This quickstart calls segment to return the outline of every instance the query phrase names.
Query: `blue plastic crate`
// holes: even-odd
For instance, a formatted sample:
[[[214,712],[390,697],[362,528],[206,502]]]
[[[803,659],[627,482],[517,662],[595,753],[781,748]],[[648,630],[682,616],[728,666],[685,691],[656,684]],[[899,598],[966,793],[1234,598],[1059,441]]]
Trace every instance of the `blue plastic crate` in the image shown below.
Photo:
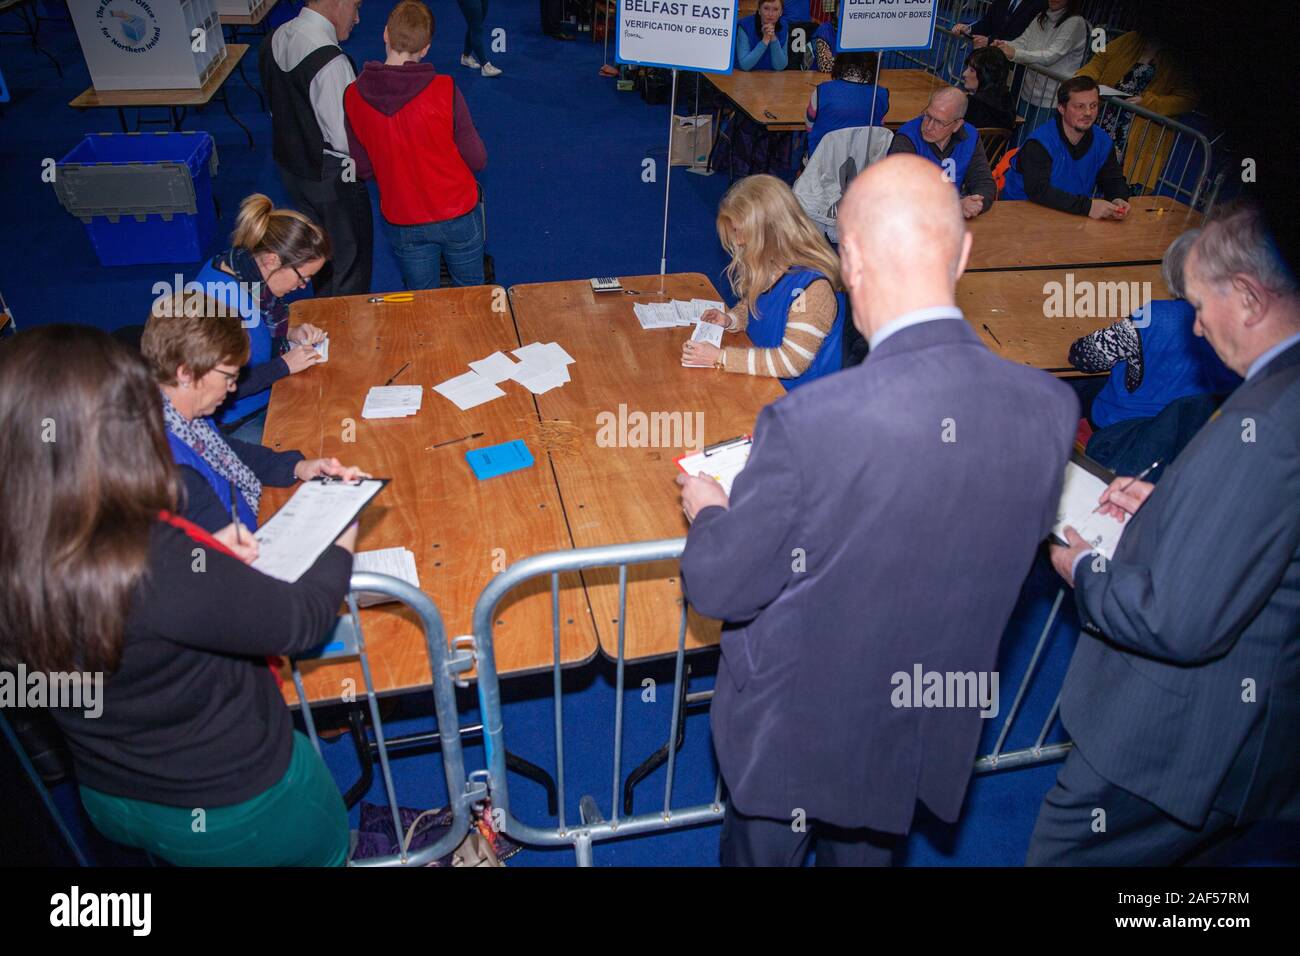
[[[56,165],[55,192],[66,210],[81,220],[101,263],[108,266],[162,263],[193,263],[210,253],[217,225],[211,186],[218,162],[212,137],[204,132],[162,132],[158,133],[107,133],[87,136]]]

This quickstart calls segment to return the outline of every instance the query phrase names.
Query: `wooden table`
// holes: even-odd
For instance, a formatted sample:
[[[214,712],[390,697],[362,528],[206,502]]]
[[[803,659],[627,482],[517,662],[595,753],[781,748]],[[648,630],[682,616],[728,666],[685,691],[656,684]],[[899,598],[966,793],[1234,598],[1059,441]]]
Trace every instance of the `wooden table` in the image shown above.
[[[957,305],[988,347],[999,355],[1049,372],[1060,377],[1079,377],[1084,375],[1068,365],[1069,347],[1077,338],[1121,320],[1153,298],[1170,298],[1158,264],[1061,270],[1039,270],[966,273],[957,285]],[[1091,284],[1091,306],[1080,299],[1085,283]]]
[[[760,409],[785,393],[776,380],[680,366],[681,344],[690,336],[687,328],[642,330],[633,313],[633,302],[697,298],[721,299],[707,277],[692,273],[667,276],[622,277],[624,288],[646,294],[593,293],[587,280],[514,286],[510,299],[522,341],[556,341],[576,359],[570,383],[537,397],[541,418],[571,422],[577,429],[577,443],[567,454],[553,454],[552,461],[575,547],[680,537],[688,530],[680,505],[674,459],[686,451],[679,438],[709,444],[751,431]],[[627,659],[655,657],[675,653],[680,625],[681,593],[676,561],[629,568],[626,634]],[[611,657],[617,654],[618,587],[616,570],[588,572],[584,576],[602,650]],[[660,447],[607,447],[599,441],[602,423],[636,413],[662,413],[671,424],[644,436]],[[686,647],[696,649],[718,643],[720,624],[690,613]],[[694,433],[698,422],[703,436]]]
[[[748,116],[771,131],[805,130],[807,109],[812,88],[830,79],[830,73],[794,70],[745,72],[738,69],[730,74],[704,74],[710,82]],[[890,92],[890,108],[885,118],[885,126],[896,128],[924,111],[933,90],[947,84],[922,69],[887,69],[881,71],[881,85]]]
[[[465,462],[465,451],[526,436],[537,415],[532,395],[516,383],[505,383],[506,396],[464,412],[428,387],[467,371],[467,362],[520,346],[502,289],[484,286],[415,293],[413,304],[368,304],[364,296],[307,300],[292,305],[292,321],[315,324],[330,333],[331,361],[275,383],[263,441],[269,448],[301,450],[308,458],[331,456],[393,481],[363,514],[358,550],[403,546],[414,552],[421,590],[435,600],[449,638],[471,633],[473,604],[491,577],[510,563],[534,553],[573,548],[550,466],[542,453],[533,468],[479,482]],[[392,603],[361,611],[376,690],[391,693],[430,686],[430,667],[415,617]],[[543,670],[552,664],[549,579],[514,591],[499,612],[496,633],[497,668],[503,674]],[[561,662],[574,665],[592,659],[596,646],[587,605],[576,574],[561,578]],[[409,419],[365,420],[360,413],[368,388],[383,383],[407,361],[412,362],[395,384],[426,386],[421,411]],[[312,702],[339,700],[343,678],[354,678],[358,691],[364,688],[357,661],[303,663],[304,683]],[[260,517],[264,522],[288,499],[293,489],[265,489]],[[481,431],[481,438],[429,451],[429,444]],[[297,703],[292,684],[286,682],[286,701]]]
[[[214,98],[220,101],[228,115],[246,134],[251,150],[254,146],[253,134],[232,112],[224,85],[249,50],[248,44],[227,44],[227,57],[210,76],[201,88],[111,91],[98,91],[92,86],[69,102],[69,106],[79,110],[98,108],[116,108],[124,132],[131,131],[126,119],[125,109],[167,108],[170,120],[142,120],[137,112],[136,129],[141,125],[159,124],[170,125],[174,131],[179,131],[190,107],[200,108],[209,104]]]
[[[997,201],[992,209],[967,223],[974,238],[968,270],[1003,270],[1041,267],[1092,266],[1103,264],[1140,264],[1160,261],[1171,242],[1185,230],[1199,224],[1200,216],[1169,197],[1136,197],[1131,200],[1132,209],[1124,221],[1100,220],[1061,212],[1026,201]]]

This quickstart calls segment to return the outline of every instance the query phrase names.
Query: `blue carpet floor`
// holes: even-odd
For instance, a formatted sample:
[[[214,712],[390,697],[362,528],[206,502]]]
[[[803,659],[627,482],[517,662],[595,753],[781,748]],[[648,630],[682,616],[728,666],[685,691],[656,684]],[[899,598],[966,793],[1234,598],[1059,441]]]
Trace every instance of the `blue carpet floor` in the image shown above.
[[[650,105],[598,75],[603,49],[585,40],[560,44],[539,34],[532,3],[494,3],[488,28],[503,27],[507,48],[491,58],[506,74],[490,81],[457,65],[463,21],[451,0],[431,0],[440,27],[428,59],[456,77],[489,151],[489,166],[481,177],[487,199],[488,243],[502,285],[593,276],[654,273],[659,267],[669,109]],[[97,261],[80,224],[63,211],[41,173],[44,159],[62,157],[88,133],[119,130],[113,111],[75,113],[65,104],[90,84],[70,23],[43,24],[43,46],[64,64],[64,79],[20,38],[0,38],[0,64],[13,98],[0,119],[0,228],[3,239],[0,285],[21,327],[68,320],[109,329],[144,321],[156,282],[194,273],[198,264],[104,268]],[[1039,805],[1055,776],[1053,765],[976,777],[958,826],[921,819],[904,855],[909,865],[1020,865]],[[592,793],[609,816],[615,695],[613,668],[603,661],[565,677],[567,816],[576,821],[580,795]],[[213,252],[230,231],[240,198],[256,190],[284,200],[270,155],[270,125],[238,74],[228,82],[232,107],[257,138],[254,151],[218,105],[190,118],[185,128],[207,130],[216,140],[221,166],[213,185],[221,214]],[[678,169],[672,179],[667,270],[703,272],[722,290],[725,259],[714,230],[713,215],[726,184],[724,176],[695,176]],[[629,667],[625,705],[624,773],[667,740],[672,698],[670,667]],[[549,678],[504,682],[506,742],[512,751],[555,772]],[[1055,575],[1040,561],[1027,582],[1004,641],[1000,670],[1004,715],[1059,587]],[[712,826],[596,846],[596,865],[715,865],[718,829]],[[1005,751],[1033,744],[1060,685],[1078,629],[1068,600]],[[707,710],[691,711],[673,794],[675,807],[710,801],[716,772],[708,737]],[[399,800],[408,807],[442,806],[447,796],[436,751],[399,756],[393,763]],[[139,862],[139,855],[109,845],[89,831],[71,787],[64,785],[54,796],[96,862]],[[368,0],[348,51],[357,62],[383,57],[380,32],[393,0]],[[538,825],[548,824],[542,790],[532,782],[513,776],[510,783],[515,816]],[[429,699],[405,699],[385,724],[388,734],[434,729]],[[359,768],[347,739],[325,745],[326,761],[342,786],[350,785]],[[400,289],[398,274],[381,231],[376,240],[374,290]],[[571,850],[526,850],[511,865],[572,865]],[[663,804],[662,768],[637,790],[637,812]],[[692,691],[711,687],[716,654],[693,657]],[[462,724],[477,722],[477,701],[470,692],[463,697]],[[482,748],[471,744],[465,752],[468,768],[482,767]],[[658,681],[655,703],[641,700],[644,677]],[[980,753],[990,751],[1000,719],[987,725]],[[47,826],[27,793],[31,828]],[[646,158],[655,160],[656,182],[642,181]],[[366,799],[384,801],[378,781]]]

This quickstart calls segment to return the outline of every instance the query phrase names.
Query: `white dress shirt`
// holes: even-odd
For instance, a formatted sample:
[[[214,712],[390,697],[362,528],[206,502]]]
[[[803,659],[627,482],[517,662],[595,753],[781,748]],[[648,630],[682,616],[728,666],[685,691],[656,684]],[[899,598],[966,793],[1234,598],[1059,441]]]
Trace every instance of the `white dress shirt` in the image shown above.
[[[313,78],[310,89],[311,103],[326,144],[324,153],[342,158],[348,158],[348,144],[345,127],[343,98],[345,90],[357,78],[346,56],[340,55],[327,64]],[[286,72],[291,71],[316,50],[324,46],[337,46],[339,41],[333,24],[322,15],[305,7],[294,20],[288,22],[274,33],[272,51],[276,64]]]

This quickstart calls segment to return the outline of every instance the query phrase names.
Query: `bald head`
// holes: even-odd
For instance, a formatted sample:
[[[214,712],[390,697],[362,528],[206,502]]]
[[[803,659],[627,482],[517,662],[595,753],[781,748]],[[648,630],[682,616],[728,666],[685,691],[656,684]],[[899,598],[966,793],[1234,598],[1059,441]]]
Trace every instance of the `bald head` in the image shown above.
[[[957,87],[945,86],[934,91],[931,95],[929,102],[930,108],[943,110],[943,117],[964,118],[968,103],[968,95]]]
[[[970,245],[957,193],[938,165],[915,155],[900,154],[886,157],[855,178],[840,205],[838,217],[844,277],[852,298],[855,317],[884,313],[883,322],[911,309],[954,303],[956,281],[965,265]]]

